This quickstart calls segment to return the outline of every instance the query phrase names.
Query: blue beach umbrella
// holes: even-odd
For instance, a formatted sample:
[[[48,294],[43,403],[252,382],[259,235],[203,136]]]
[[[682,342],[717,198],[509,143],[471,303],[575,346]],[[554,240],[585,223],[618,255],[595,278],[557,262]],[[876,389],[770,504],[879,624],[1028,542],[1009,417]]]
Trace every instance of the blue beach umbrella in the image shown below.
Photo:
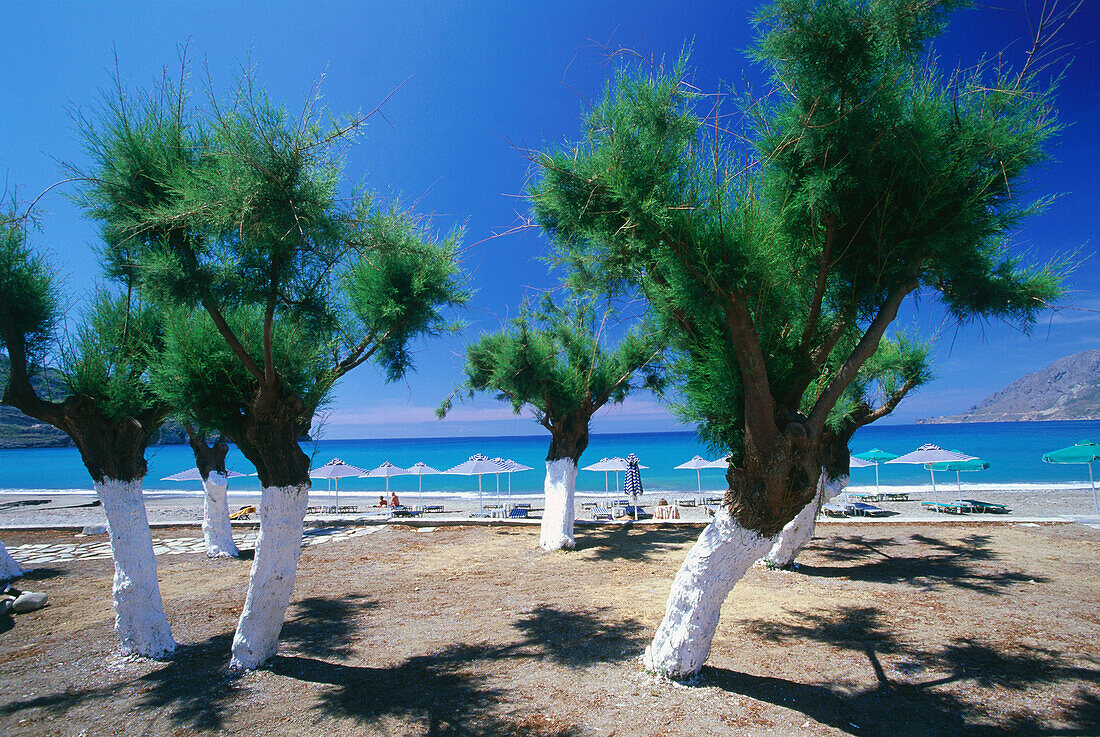
[[[636,522],[638,518],[637,498],[644,493],[639,468],[640,467],[639,460],[635,454],[631,453],[626,460],[627,466],[624,478],[624,492],[632,497],[634,504],[634,518]]]
[[[851,458],[869,462],[875,465],[876,485],[876,495],[880,493],[879,488],[879,464],[891,461],[897,458],[898,456],[876,448],[868,451],[856,454],[852,454]]]
[[[988,469],[991,464],[979,458],[972,458],[971,460],[963,461],[950,461],[928,464],[931,470],[942,471],[955,471],[957,475],[957,483],[958,493],[957,500],[961,502],[961,481],[960,472],[979,471]],[[962,455],[960,451],[951,451]]]
[[[1054,451],[1043,455],[1043,461],[1049,463],[1083,463],[1088,465],[1090,481],[1094,500],[1094,514],[1100,515],[1100,506],[1097,502],[1097,492],[1091,463],[1100,459],[1100,446],[1091,441],[1082,441],[1072,446]]]

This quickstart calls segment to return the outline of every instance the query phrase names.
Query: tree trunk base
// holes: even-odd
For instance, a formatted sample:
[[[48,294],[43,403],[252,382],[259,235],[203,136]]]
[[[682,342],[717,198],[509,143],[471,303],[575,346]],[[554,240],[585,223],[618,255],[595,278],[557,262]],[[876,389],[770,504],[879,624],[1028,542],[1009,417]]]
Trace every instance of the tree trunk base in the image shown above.
[[[804,547],[812,540],[816,527],[817,515],[822,505],[838,495],[847,485],[849,477],[829,478],[823,474],[819,479],[817,493],[812,501],[808,504],[785,526],[765,559],[765,565],[770,568],[785,570],[792,570],[796,568],[795,559]]]
[[[719,619],[721,606],[733,587],[753,564],[764,555],[774,542],[775,537],[764,537],[754,530],[743,528],[723,506],[702,533],[673,580],[664,618],[643,657],[645,668],[658,674],[672,679],[689,679],[698,673],[709,653],[711,644]]]
[[[260,514],[261,523],[246,599],[233,642],[230,667],[254,670],[275,654],[279,636],[294,587],[303,531],[303,521],[310,485],[306,484],[281,487],[265,487],[262,491]]]
[[[212,558],[223,557],[239,557],[239,551],[233,539],[227,497],[227,479],[217,472],[211,472],[203,482],[204,488],[204,507],[203,530],[207,556]]]
[[[21,577],[25,573],[20,565],[7,551],[2,542],[0,542],[0,582],[3,582]]]
[[[116,615],[115,628],[120,640],[122,655],[137,655],[157,659],[162,658],[174,651],[176,646],[163,610],[151,533],[142,496],[142,480],[122,481],[107,478],[94,484],[106,514],[115,570],[113,588],[114,607]]]
[[[575,484],[577,472],[576,462],[569,457],[546,462],[546,474],[544,482],[545,504],[541,526],[540,545],[544,550],[551,551],[575,548],[574,528],[575,512]]]

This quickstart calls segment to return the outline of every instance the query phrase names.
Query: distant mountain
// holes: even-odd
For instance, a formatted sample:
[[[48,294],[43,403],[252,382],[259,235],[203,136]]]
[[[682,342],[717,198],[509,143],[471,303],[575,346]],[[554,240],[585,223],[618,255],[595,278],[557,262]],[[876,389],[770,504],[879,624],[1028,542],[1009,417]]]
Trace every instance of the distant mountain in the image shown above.
[[[1026,375],[986,399],[981,403],[958,415],[929,418],[916,421],[920,423],[958,423],[1059,420],[1100,419],[1100,350],[1088,350],[1062,358],[1040,371]]]
[[[0,449],[15,448],[70,447],[74,444],[67,435],[54,427],[27,416],[15,408],[0,404]],[[32,385],[40,397],[60,402],[68,393],[59,374],[54,369],[47,369],[31,378]],[[175,444],[187,442],[186,434],[179,424],[169,421],[162,428],[155,444]],[[7,356],[0,354],[0,395],[7,383],[9,364]]]

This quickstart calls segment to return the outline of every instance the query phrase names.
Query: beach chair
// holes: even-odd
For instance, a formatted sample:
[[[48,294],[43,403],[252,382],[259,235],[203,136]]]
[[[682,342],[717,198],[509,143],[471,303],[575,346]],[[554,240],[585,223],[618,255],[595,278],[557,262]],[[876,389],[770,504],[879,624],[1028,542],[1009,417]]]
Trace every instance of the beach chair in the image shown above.
[[[308,506],[305,514],[318,514],[322,512],[323,507],[319,506]]]
[[[391,516],[396,517],[413,517],[418,516],[420,512],[405,506],[390,507]]]
[[[644,519],[651,518],[652,514],[646,512],[643,506],[638,505],[638,506],[629,505],[625,507],[625,514],[633,519],[635,518],[639,520]]]
[[[440,513],[444,512],[444,505],[423,505],[423,512],[428,513]]]
[[[676,506],[683,507],[696,507],[696,500],[693,498],[680,498],[675,501]]]
[[[594,506],[592,510],[593,518],[595,520],[609,520],[613,519],[611,512],[607,507]]]
[[[832,517],[848,517],[848,509],[847,505],[827,503],[827,504],[822,505],[821,511],[827,516]]]
[[[861,502],[852,502],[847,505],[853,515],[874,517],[887,516],[892,513],[875,505]]]
[[[975,500],[962,500],[961,503],[968,505],[972,511],[980,513],[1005,514],[1010,512],[1006,505],[993,503],[988,503]]]
[[[528,509],[523,507],[519,507],[517,506],[510,510],[508,514],[508,519],[526,519],[528,516]]]
[[[243,506],[237,511],[229,515],[231,520],[246,520],[250,519],[250,515],[256,513],[256,506]]]
[[[909,501],[909,494],[905,492],[883,492],[881,495],[883,501]]]
[[[358,505],[343,505],[338,508],[338,512],[341,514],[353,514],[358,513]]]
[[[937,513],[965,514],[971,509],[966,505],[960,504],[957,502],[922,502],[921,506]]]

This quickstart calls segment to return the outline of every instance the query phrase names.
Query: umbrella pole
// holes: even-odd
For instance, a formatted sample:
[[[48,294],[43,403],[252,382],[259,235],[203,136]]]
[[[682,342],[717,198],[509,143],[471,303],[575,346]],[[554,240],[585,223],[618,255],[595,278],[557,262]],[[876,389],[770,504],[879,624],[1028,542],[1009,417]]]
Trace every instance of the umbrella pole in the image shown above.
[[[877,461],[875,462],[876,474],[876,496],[881,496],[880,490],[879,473],[879,462]]]
[[[961,504],[962,501],[961,496],[961,474],[958,470],[956,471],[957,477],[957,486],[958,490],[957,501]]]
[[[500,491],[499,478],[500,474],[498,472],[496,475],[496,502],[499,509],[500,506]]]
[[[485,511],[484,510],[482,495],[482,475],[478,473],[479,487],[479,507],[481,511]]]
[[[423,475],[418,473],[418,481],[419,479],[418,488],[418,504],[423,510],[422,497],[422,483]]]
[[[338,512],[339,505],[338,504],[338,483],[339,479],[337,478],[333,480],[335,495],[335,508]]]
[[[1089,469],[1090,483],[1092,490],[1094,501],[1094,514],[1100,516],[1100,506],[1097,501],[1097,493],[1093,473],[1091,461],[1088,464]]]
[[[935,480],[934,475],[934,470],[929,465],[929,469],[931,477],[934,504],[936,504],[938,509],[938,500],[936,492]]]
[[[701,470],[697,468],[697,493],[701,496]]]

